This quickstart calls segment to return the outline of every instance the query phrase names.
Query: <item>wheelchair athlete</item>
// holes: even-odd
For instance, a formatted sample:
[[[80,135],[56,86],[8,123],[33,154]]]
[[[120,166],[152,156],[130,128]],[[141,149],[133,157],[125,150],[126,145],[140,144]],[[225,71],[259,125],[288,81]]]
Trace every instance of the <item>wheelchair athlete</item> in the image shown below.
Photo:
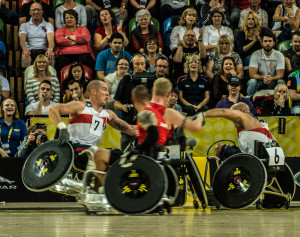
[[[101,168],[102,163],[99,164],[99,155],[101,155],[101,151],[106,149],[98,149],[97,146],[108,123],[114,128],[129,135],[135,135],[135,126],[132,126],[117,117],[115,113],[109,110],[102,108],[106,105],[109,95],[107,86],[105,82],[100,80],[94,80],[89,83],[87,87],[87,91],[89,95],[90,102],[83,103],[79,101],[74,101],[67,104],[61,104],[51,107],[48,111],[49,118],[59,128],[59,135],[58,140],[59,144],[63,144],[69,141],[73,147],[75,152],[79,152],[91,147],[91,150],[94,154],[94,160],[96,164],[96,167]],[[110,157],[111,155],[110,162],[116,161],[120,156],[122,154],[120,150],[114,149],[116,150],[109,151]],[[69,115],[69,123],[68,127],[62,121],[61,115]]]
[[[248,105],[242,102],[234,104],[230,109],[212,109],[205,112],[205,117],[224,117],[232,121],[237,129],[238,135],[238,141],[239,147],[232,145],[225,145],[221,143],[217,144],[215,148],[215,154],[222,161],[235,154],[240,153],[245,153],[249,154],[254,155],[254,150],[255,140],[266,143],[276,141],[276,139],[269,130],[268,125],[264,120],[258,118],[250,113],[250,110]]]

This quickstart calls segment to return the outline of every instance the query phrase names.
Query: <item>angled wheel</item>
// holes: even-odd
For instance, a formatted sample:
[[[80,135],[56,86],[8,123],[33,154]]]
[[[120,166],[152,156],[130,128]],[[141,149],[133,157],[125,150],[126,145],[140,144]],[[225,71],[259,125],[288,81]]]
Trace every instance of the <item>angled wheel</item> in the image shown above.
[[[265,188],[267,179],[266,169],[262,162],[254,156],[247,154],[241,153],[232,156],[225,160],[220,166],[217,170],[214,176],[213,183],[213,190],[216,197],[219,202],[225,207],[235,209],[244,208],[250,205],[256,201],[259,197]]]
[[[49,141],[34,150],[27,159],[24,164],[22,172],[22,180],[26,188],[32,191],[39,192],[45,191],[49,189],[62,179],[72,167],[74,159],[73,149],[69,143],[66,143],[62,146],[58,146],[57,140],[52,140],[54,141]]]
[[[146,213],[156,208],[158,204],[167,190],[168,186],[166,182],[167,178],[166,174],[161,166],[153,159],[149,157],[140,155],[134,162],[132,166],[126,168],[120,167],[118,160],[114,163],[107,173],[105,179],[105,193],[110,205],[119,211],[128,214]]]

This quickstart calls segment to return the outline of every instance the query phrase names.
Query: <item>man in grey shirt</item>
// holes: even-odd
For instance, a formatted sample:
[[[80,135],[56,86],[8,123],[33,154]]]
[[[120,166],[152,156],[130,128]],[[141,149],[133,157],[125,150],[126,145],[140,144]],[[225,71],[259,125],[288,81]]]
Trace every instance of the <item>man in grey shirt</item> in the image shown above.
[[[269,30],[265,32],[262,38],[262,45],[263,49],[258,50],[253,53],[250,60],[249,69],[249,73],[250,79],[247,84],[247,95],[249,96],[254,95],[255,92],[264,89],[274,89],[277,84],[286,82],[283,79],[285,67],[285,63],[283,54],[278,51],[273,49],[275,45],[276,40],[274,34]]]

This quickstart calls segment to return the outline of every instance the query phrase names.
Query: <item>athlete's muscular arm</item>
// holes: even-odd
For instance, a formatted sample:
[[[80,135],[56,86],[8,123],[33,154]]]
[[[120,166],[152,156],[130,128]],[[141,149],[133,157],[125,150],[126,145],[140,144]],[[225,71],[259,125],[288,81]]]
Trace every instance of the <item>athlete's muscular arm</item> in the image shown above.
[[[242,112],[237,110],[228,109],[224,109],[220,108],[221,109],[212,109],[205,112],[205,117],[225,117],[225,118],[234,122],[236,126],[241,128],[244,129],[245,127],[244,128],[245,113]]]
[[[118,130],[131,136],[135,136],[136,134],[136,127],[132,125],[130,125],[126,122],[118,118],[118,117],[113,111],[107,110],[108,113],[110,118],[108,124],[114,128]]]
[[[167,108],[163,116],[163,117],[168,125],[169,124],[176,125],[177,127],[181,127],[183,124],[185,118],[182,114],[175,110],[170,108]],[[187,119],[184,124],[184,129],[186,129],[192,131],[198,131],[202,128],[202,124],[203,120],[202,116],[198,116],[196,120]]]
[[[79,101],[73,101],[67,104],[60,104],[53,106],[47,111],[50,119],[55,125],[58,125],[61,121],[62,123],[61,115],[69,115],[70,117],[74,117],[80,114],[85,107],[85,104]]]

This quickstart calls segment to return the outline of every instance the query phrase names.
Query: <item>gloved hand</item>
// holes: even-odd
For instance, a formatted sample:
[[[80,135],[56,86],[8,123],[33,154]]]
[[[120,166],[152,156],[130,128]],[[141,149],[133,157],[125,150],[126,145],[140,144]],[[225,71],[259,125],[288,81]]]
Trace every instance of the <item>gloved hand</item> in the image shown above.
[[[58,145],[60,146],[64,144],[69,141],[70,134],[69,133],[67,129],[68,128],[64,128],[59,130]]]

